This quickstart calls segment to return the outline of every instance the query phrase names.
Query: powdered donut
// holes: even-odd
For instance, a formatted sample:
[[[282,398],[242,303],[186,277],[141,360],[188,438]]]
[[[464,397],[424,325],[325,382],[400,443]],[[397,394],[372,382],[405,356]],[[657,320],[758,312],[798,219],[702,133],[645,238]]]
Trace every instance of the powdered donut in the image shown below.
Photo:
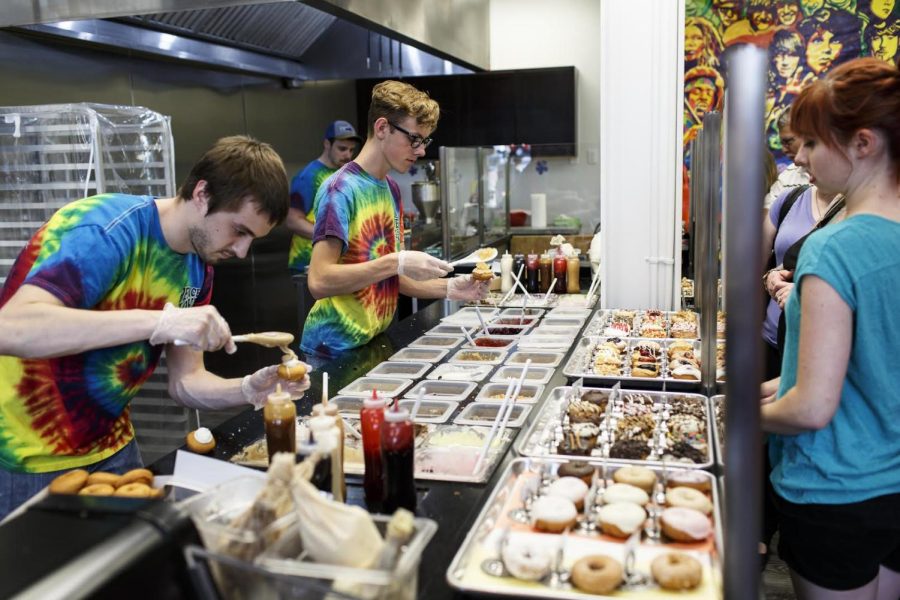
[[[647,516],[645,511],[642,507],[632,503],[616,503],[603,506],[598,513],[598,518],[603,532],[618,538],[626,538],[643,526]]]
[[[656,474],[649,468],[638,466],[627,466],[619,469],[614,473],[613,478],[615,482],[632,485],[641,489],[649,494],[652,492],[657,480]]]
[[[702,541],[708,537],[713,529],[709,517],[694,509],[679,507],[669,507],[662,512],[660,519],[663,532],[666,536],[675,541],[690,542]]]
[[[669,507],[683,507],[693,509],[707,515],[711,513],[712,509],[712,503],[704,493],[688,487],[675,487],[669,489],[666,493],[666,502]]]
[[[613,591],[621,583],[623,575],[622,565],[616,560],[604,555],[593,555],[583,557],[574,563],[571,573],[571,581],[579,589],[587,593],[596,594],[605,594]]]
[[[529,543],[512,542],[504,545],[501,554],[504,565],[509,572],[518,579],[529,581],[536,581],[541,579],[549,573],[551,565],[551,557],[548,549],[537,544]]]
[[[651,573],[656,581],[665,590],[688,590],[696,588],[700,584],[702,577],[702,569],[700,563],[694,558],[686,554],[678,552],[671,552],[656,557],[651,564]]]

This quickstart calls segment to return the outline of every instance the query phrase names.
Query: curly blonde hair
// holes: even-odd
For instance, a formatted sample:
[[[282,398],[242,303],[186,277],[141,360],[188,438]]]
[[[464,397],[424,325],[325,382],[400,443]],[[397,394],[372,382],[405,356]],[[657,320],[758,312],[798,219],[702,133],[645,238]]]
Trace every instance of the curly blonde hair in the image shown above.
[[[415,118],[417,124],[432,131],[436,129],[440,114],[439,104],[424,92],[409,84],[392,80],[388,80],[378,84],[373,88],[367,121],[368,135],[372,136],[374,132],[374,124],[376,120],[383,117],[390,121],[399,121],[411,116]]]

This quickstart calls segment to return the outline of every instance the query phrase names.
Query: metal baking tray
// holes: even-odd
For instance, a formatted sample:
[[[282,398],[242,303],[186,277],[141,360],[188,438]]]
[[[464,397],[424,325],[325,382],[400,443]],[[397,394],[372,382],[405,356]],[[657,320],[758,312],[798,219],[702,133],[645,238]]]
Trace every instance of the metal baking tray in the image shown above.
[[[459,407],[457,402],[442,400],[427,400],[423,399],[420,403],[414,418],[414,423],[434,423],[438,424],[447,422],[450,416]],[[399,405],[401,409],[405,409],[411,412],[417,400],[411,399],[399,400]]]
[[[516,447],[518,454],[526,456],[563,458],[569,456],[557,453],[557,441],[561,435],[563,418],[574,390],[568,386],[554,388],[548,392],[547,396],[525,435],[519,437]],[[690,469],[704,469],[713,465],[713,450],[712,423],[710,417],[709,401],[706,396],[673,392],[663,392],[644,390],[620,390],[623,395],[632,394],[650,397],[654,401],[666,405],[681,397],[690,399],[702,408],[704,415],[702,421],[706,429],[705,461],[698,463],[675,461],[652,460],[609,459],[621,462],[648,466],[665,464]],[[603,459],[601,448],[594,448],[588,459],[593,460]],[[603,388],[581,388],[581,393],[595,390],[608,395],[612,390]]]
[[[448,336],[424,335],[409,343],[407,347],[414,348],[423,348],[450,349],[455,348],[466,339],[461,335]]]
[[[481,388],[475,401],[489,403],[501,403],[506,393],[509,384],[506,382],[496,382],[487,384]],[[515,403],[534,404],[539,402],[545,386],[541,384],[523,384]],[[500,397],[491,398],[498,394]]]
[[[461,364],[445,363],[439,365],[425,377],[432,380],[459,381],[470,381],[479,382],[484,380],[494,367],[491,365],[477,364]]]
[[[541,366],[530,365],[526,374],[525,382],[533,384],[544,384],[548,383],[554,372],[552,368]],[[506,382],[510,379],[518,380],[521,377],[524,366],[512,365],[506,365],[499,368],[491,377],[491,382]]]
[[[606,331],[606,327],[615,314],[616,310],[630,310],[632,309],[609,309],[598,313],[591,319],[584,331],[583,336],[613,337],[613,331]],[[618,337],[647,337],[641,335],[641,325],[646,314],[647,310],[631,310],[635,313],[632,323],[632,328],[627,332],[617,333]],[[666,335],[659,338],[646,338],[649,339],[663,339],[672,338],[671,333],[671,317],[677,311],[661,311],[664,318],[664,328]],[[695,336],[679,338],[673,339],[692,340],[699,339],[699,315],[697,315],[697,327]]]
[[[530,358],[533,366],[554,367],[559,365],[564,357],[564,353],[547,351],[541,351],[519,350],[511,354],[507,359],[505,364],[510,365],[519,365],[524,364]]]
[[[463,410],[454,420],[454,424],[459,425],[474,425],[491,426],[497,417],[502,405],[497,403],[473,402],[466,406]],[[531,406],[517,403],[513,405],[506,427],[513,428],[520,428],[524,423],[526,418],[531,410]]]
[[[373,390],[376,390],[381,398],[393,398],[398,396],[414,382],[410,379],[379,377],[361,377],[350,384],[339,390],[338,394],[342,395],[363,397],[364,398],[371,397]]]
[[[421,361],[434,363],[439,361],[446,357],[449,351],[445,349],[419,348],[404,348],[387,359],[390,361]]]
[[[372,377],[379,377],[402,378],[417,379],[423,376],[433,365],[427,362],[403,361],[386,361],[379,364],[368,372],[365,376]]]
[[[602,375],[594,372],[594,349],[601,343],[612,338],[591,336],[580,338],[563,370],[564,375],[570,378],[582,378],[586,381],[613,384],[618,381],[627,382],[629,386],[662,388],[673,390],[695,390],[700,388],[702,381],[676,379],[669,374],[667,350],[672,343],[681,342],[690,342],[699,357],[700,345],[699,340],[688,340],[629,338],[621,338],[627,344],[623,354],[623,364],[620,375]],[[659,344],[661,348],[659,377],[631,377],[631,355],[634,347],[645,342],[651,342]]]
[[[448,584],[464,592],[517,597],[532,597],[580,600],[603,597],[582,592],[565,583],[549,584],[552,577],[536,582],[517,580],[510,576],[490,576],[481,566],[496,557],[504,535],[513,544],[539,545],[549,549],[551,557],[561,552],[561,567],[569,572],[576,560],[584,556],[601,554],[612,557],[624,566],[627,542],[595,532],[584,532],[577,527],[565,534],[538,533],[529,523],[514,519],[532,490],[540,488],[542,482],[556,478],[556,472],[564,460],[521,458],[512,461],[498,478],[498,482],[449,566],[446,575]],[[709,494],[713,507],[711,515],[713,532],[707,540],[693,543],[671,543],[663,537],[658,541],[650,541],[643,532],[642,539],[636,546],[634,556],[634,569],[649,580],[648,584],[637,586],[621,586],[612,594],[617,598],[676,597],[686,600],[701,599],[720,600],[722,592],[722,526],[719,495],[715,479],[711,474],[701,472],[710,479],[711,488]],[[703,573],[701,583],[695,590],[665,593],[654,583],[650,571],[650,562],[661,553],[670,551],[685,552],[701,562]],[[612,461],[594,464],[611,480],[612,472],[625,464]],[[661,468],[651,467],[661,481],[664,475]]]
[[[449,360],[450,363],[459,364],[471,364],[494,365],[502,363],[507,354],[505,350],[481,349],[467,349],[457,351]],[[481,356],[481,360],[471,360],[462,357],[473,355],[471,354],[475,353]]]
[[[711,408],[711,421],[713,425],[711,430],[716,463],[720,468],[724,468],[724,453],[725,449],[724,430],[725,425],[724,423],[725,395],[715,395],[710,398]]]
[[[426,379],[418,382],[415,386],[406,392],[405,398],[416,398],[422,389],[424,391],[423,399],[460,402],[466,399],[476,387],[476,383],[469,381],[452,381],[430,380]]]

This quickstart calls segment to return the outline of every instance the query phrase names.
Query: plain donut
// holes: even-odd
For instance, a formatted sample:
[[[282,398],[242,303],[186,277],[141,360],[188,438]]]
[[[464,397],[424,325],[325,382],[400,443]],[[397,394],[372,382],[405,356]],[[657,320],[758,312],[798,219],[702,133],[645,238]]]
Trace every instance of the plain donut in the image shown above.
[[[53,479],[49,485],[48,491],[52,494],[76,494],[87,482],[89,474],[86,470],[80,469],[76,469],[62,474]]]
[[[574,563],[571,573],[571,581],[578,589],[591,594],[605,594],[611,592],[620,585],[623,575],[623,568],[619,562],[605,555],[590,555],[582,558]]]
[[[672,552],[657,556],[651,563],[651,574],[662,589],[671,590],[688,590],[696,588],[700,584],[702,577],[702,571],[700,562],[685,553],[677,552]]]

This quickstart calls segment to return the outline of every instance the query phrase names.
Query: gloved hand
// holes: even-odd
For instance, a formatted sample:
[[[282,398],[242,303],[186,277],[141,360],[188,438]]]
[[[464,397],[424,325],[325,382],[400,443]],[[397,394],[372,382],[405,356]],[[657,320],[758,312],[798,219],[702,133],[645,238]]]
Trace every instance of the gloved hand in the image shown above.
[[[446,299],[451,300],[474,301],[483,299],[488,293],[489,282],[483,281],[477,281],[472,279],[470,275],[461,275],[448,280]]]
[[[180,345],[189,345],[200,351],[215,351],[224,347],[227,353],[232,354],[238,349],[232,339],[230,328],[225,320],[214,307],[209,305],[189,308],[178,308],[167,302],[150,337],[149,342],[153,345],[173,343]]]
[[[269,394],[275,391],[277,385],[280,384],[283,392],[287,392],[293,397],[301,396],[303,391],[307,390],[310,386],[310,380],[308,375],[299,381],[291,381],[280,378],[277,373],[278,364],[261,368],[254,373],[244,377],[241,384],[241,390],[247,402],[251,404],[258,410],[265,405]],[[313,369],[307,365],[307,373]]]
[[[398,268],[398,275],[404,275],[419,281],[440,278],[453,271],[453,267],[448,263],[421,251],[399,251]]]

